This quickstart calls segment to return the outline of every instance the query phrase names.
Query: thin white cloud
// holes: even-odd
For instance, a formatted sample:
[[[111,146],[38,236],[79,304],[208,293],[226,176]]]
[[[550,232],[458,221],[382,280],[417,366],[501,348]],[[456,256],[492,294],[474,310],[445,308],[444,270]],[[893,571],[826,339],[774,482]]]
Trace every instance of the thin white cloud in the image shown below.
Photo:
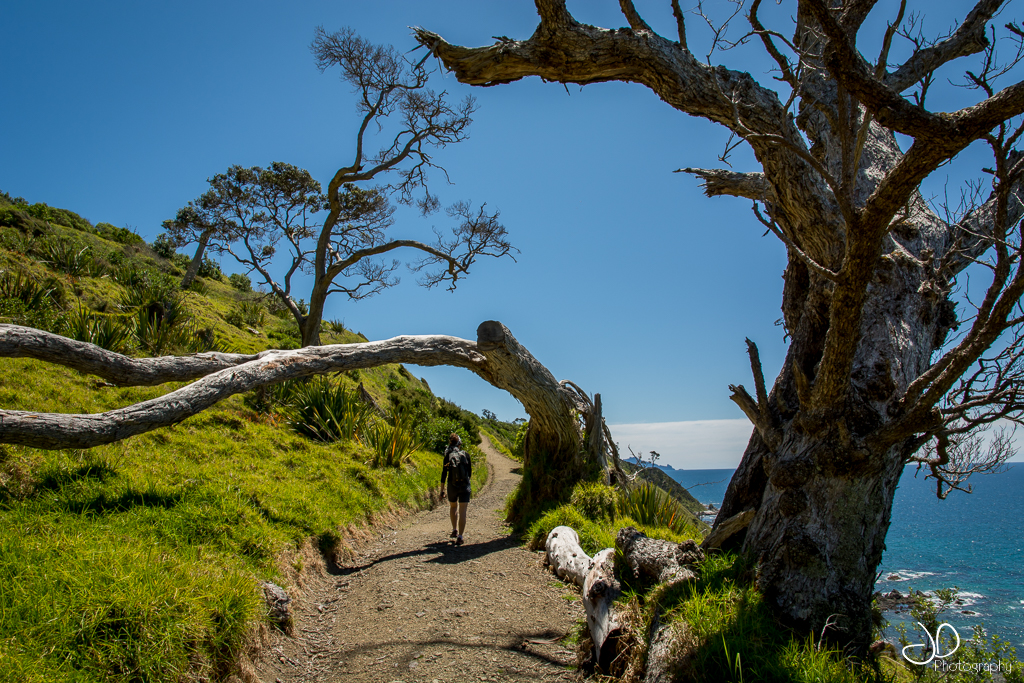
[[[734,468],[738,465],[752,431],[752,425],[745,419],[728,420],[710,420],[633,424],[609,425],[613,440],[618,444],[622,457],[629,457],[628,446],[636,453],[646,454],[653,449],[662,455],[659,464],[672,466],[678,469],[717,469]]]
[[[678,469],[724,469],[737,467],[752,432],[752,425],[746,419],[735,419],[608,425],[623,457],[629,457],[629,446],[634,453],[646,455],[651,450],[657,451],[661,456],[659,464],[672,466]],[[1024,431],[1019,430],[1014,436],[1017,453],[1010,462],[1024,462]],[[983,435],[986,442],[992,438],[996,430],[991,430]]]

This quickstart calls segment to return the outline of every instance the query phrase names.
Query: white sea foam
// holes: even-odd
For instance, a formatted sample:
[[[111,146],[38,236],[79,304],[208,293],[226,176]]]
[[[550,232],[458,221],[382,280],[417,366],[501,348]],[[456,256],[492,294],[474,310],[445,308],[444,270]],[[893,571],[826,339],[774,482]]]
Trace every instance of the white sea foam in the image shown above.
[[[937,574],[935,572],[904,570],[895,570],[886,574],[886,580],[897,582],[914,581],[924,577],[933,576]],[[894,579],[888,578],[894,574],[899,575],[899,579]]]

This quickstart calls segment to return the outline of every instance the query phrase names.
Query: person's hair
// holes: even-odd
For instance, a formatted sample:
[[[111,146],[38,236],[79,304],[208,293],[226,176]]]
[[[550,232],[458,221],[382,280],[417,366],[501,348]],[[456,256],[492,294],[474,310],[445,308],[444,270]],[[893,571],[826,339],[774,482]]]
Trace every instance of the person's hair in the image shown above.
[[[460,437],[455,433],[451,433],[449,440],[449,445],[454,445],[461,442],[461,441]]]

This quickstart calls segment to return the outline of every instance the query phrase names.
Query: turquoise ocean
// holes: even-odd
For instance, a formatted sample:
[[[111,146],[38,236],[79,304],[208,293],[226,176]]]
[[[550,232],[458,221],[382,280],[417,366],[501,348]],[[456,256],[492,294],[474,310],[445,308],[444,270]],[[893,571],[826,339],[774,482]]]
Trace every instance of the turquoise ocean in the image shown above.
[[[934,480],[924,480],[924,471],[906,467],[895,497],[893,513],[876,589],[885,593],[895,589],[904,594],[910,589],[927,593],[935,589],[957,587],[962,602],[947,609],[939,619],[953,625],[963,637],[969,637],[975,624],[981,624],[987,632],[997,634],[1015,646],[1019,657],[1024,657],[1024,463],[1010,464],[1005,472],[970,478],[974,493],[952,492],[945,501],[936,499]],[[720,506],[733,470],[680,470],[662,468],[701,502]],[[908,616],[885,614],[893,625]],[[896,634],[890,627],[887,636],[892,640]]]

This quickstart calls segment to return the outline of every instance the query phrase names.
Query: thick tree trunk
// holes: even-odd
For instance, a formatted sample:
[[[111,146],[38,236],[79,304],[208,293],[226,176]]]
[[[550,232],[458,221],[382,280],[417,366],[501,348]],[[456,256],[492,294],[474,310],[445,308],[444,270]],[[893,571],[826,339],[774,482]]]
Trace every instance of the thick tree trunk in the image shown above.
[[[319,284],[312,291],[307,314],[298,321],[302,346],[317,346],[321,344],[320,334],[322,326],[323,313],[327,296],[326,289]]]
[[[894,492],[903,469],[903,457],[896,452],[856,453],[841,443],[842,436],[835,432],[830,439],[794,433],[785,440],[781,455],[772,466],[759,509],[747,532],[744,548],[759,559],[759,585],[769,603],[773,605],[784,623],[820,634],[827,623],[836,623],[837,630],[824,633],[827,640],[845,642],[851,639],[863,646],[871,631],[870,602],[890,520]]]
[[[565,500],[590,467],[598,466],[585,458],[581,446],[583,438],[576,413],[585,415],[591,406],[581,405],[574,393],[565,387],[519,343],[502,324],[489,320],[478,327],[478,349],[487,355],[489,368],[493,371],[493,378],[487,379],[493,384],[508,391],[519,399],[531,417],[524,449],[524,476],[509,506],[509,521],[519,523],[536,514],[545,502]]]
[[[880,260],[871,288],[878,294],[865,308],[845,406],[841,416],[817,417],[811,398],[829,330],[826,288],[798,261],[792,258],[786,276],[783,310],[792,341],[786,361],[767,400],[771,424],[771,445],[756,428],[728,489],[711,536],[725,533],[725,525],[747,510],[756,511],[746,530],[729,534],[722,546],[740,549],[760,562],[758,585],[784,624],[819,635],[828,623],[836,626],[825,634],[827,640],[864,647],[870,642],[870,599],[889,524],[894,491],[910,451],[902,445],[877,444],[872,437],[893,420],[897,402],[912,380],[928,368],[932,353],[944,339],[952,321],[945,295],[935,295],[927,285],[932,272],[892,251]],[[940,237],[923,222],[916,229],[918,251]]]

